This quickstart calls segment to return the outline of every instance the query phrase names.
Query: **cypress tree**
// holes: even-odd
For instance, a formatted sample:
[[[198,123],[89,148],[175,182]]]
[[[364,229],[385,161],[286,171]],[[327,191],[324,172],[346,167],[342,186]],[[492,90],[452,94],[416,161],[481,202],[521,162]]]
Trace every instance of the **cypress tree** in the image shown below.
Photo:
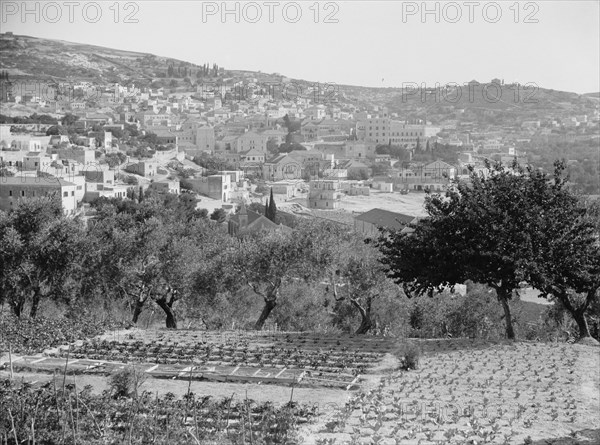
[[[265,217],[268,217],[269,213],[269,202],[268,197],[265,203],[265,207],[264,212]]]
[[[267,216],[271,221],[276,222],[277,209],[273,195],[273,191],[271,187],[269,202],[268,210],[268,214]]]

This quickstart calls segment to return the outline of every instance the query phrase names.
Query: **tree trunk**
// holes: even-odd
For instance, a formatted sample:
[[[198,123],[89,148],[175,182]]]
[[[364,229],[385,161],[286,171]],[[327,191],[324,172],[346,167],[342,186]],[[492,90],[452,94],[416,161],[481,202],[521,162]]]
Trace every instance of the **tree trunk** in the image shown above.
[[[577,324],[579,329],[579,339],[587,338],[591,336],[588,325],[584,310],[576,310],[570,314],[573,318]]]
[[[358,335],[363,335],[369,332],[369,330],[373,327],[373,323],[371,317],[371,308],[372,298],[368,296],[365,309],[363,308],[357,300],[351,298],[350,301],[359,311],[361,316],[361,323],[359,327],[354,334]]]
[[[501,288],[497,290],[498,298],[502,305],[504,311],[506,328],[506,335],[507,339],[511,340],[515,340],[515,335],[512,320],[508,298],[511,292]]]
[[[139,299],[137,299],[135,305],[133,312],[132,318],[132,322],[133,324],[137,324],[139,317],[142,313],[145,302],[145,300]]]
[[[264,298],[265,304],[258,320],[255,325],[255,330],[262,330],[263,326],[264,326],[265,322],[274,308],[275,308],[277,303],[275,298]]]
[[[22,298],[17,301],[18,300],[11,300],[10,303],[10,307],[11,307],[14,314],[17,318],[20,318],[23,312],[24,305],[24,301]]]
[[[587,321],[585,314],[595,295],[596,290],[594,289],[588,292],[586,299],[582,304],[577,307],[574,307],[567,292],[557,292],[555,295],[561,302],[563,306],[571,315],[577,324],[579,331],[579,339],[591,338]]]
[[[367,334],[372,327],[372,322],[369,316],[363,316],[362,319],[361,323],[359,327],[354,334],[358,335],[362,335]]]
[[[165,299],[159,299],[155,301],[157,302],[158,306],[162,308],[166,315],[166,327],[169,329],[177,329],[177,322],[176,315],[172,307],[173,301],[169,302]]]
[[[30,318],[34,319],[37,315],[40,300],[40,296],[38,292],[35,292],[32,298],[32,304],[30,310]]]

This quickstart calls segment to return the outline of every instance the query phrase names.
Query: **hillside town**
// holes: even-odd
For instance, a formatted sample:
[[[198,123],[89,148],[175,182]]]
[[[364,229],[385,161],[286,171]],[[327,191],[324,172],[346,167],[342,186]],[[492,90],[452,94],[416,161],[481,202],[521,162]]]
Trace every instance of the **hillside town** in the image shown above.
[[[600,2],[366,2],[341,0],[306,2],[76,2],[0,2],[0,426],[0,445],[40,444],[217,445],[600,445],[600,38]]]
[[[85,82],[55,83],[2,79],[2,123],[0,127],[0,157],[2,177],[0,209],[8,210],[22,197],[60,193],[66,215],[91,215],[88,204],[99,198],[128,198],[134,193],[186,193],[195,198],[197,208],[213,212],[221,208],[229,221],[243,203],[265,203],[270,192],[280,209],[299,215],[332,219],[353,227],[357,216],[375,208],[413,217],[420,216],[425,192],[444,192],[453,179],[467,177],[470,169],[485,173],[487,162],[531,161],[529,148],[533,142],[598,142],[600,115],[598,104],[580,115],[573,107],[513,126],[499,125],[479,120],[471,111],[445,105],[435,124],[425,119],[413,119],[411,113],[390,112],[389,107],[375,104],[360,106],[347,92],[335,91],[324,94],[319,85],[304,87],[303,92],[292,97],[285,92],[299,89],[295,82],[275,73],[268,82],[251,73],[229,78],[221,67],[208,68],[213,80],[192,82],[186,77],[183,87],[173,78],[171,88]],[[501,79],[493,79],[488,85],[505,89]],[[177,76],[170,65],[164,76]],[[584,159],[574,159],[571,164],[585,164]],[[484,119],[495,114],[489,110],[483,112]],[[185,67],[181,76],[193,76]]]

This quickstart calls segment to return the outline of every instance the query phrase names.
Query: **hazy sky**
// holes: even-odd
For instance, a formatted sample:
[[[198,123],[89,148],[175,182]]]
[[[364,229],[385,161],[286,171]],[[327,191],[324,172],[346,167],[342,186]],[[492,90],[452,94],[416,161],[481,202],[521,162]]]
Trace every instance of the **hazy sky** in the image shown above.
[[[198,63],[215,62],[226,68],[276,72],[292,77],[315,81],[371,86],[398,86],[411,82],[432,86],[454,82],[461,84],[470,80],[488,81],[495,77],[523,83],[533,82],[542,87],[583,93],[600,91],[600,1],[539,1],[535,2],[489,1],[426,2],[380,1],[292,2],[286,1],[226,2],[225,7],[233,12],[223,16],[223,2],[179,1],[91,2],[85,1],[26,2],[29,13],[23,15],[22,1],[0,0],[2,15],[0,24],[2,31],[150,53]]]

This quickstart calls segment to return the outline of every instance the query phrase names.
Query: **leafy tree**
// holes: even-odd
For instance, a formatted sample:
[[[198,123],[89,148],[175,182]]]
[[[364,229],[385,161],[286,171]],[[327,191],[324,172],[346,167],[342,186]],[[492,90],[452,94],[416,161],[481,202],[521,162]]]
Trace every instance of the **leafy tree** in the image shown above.
[[[16,174],[7,168],[5,163],[4,162],[0,162],[0,177],[12,177]]]
[[[568,186],[568,177],[564,176],[566,166],[564,162],[555,162],[555,169],[552,177],[540,171],[530,172],[531,179],[525,192],[534,204],[529,220],[532,227],[532,242],[535,261],[530,262],[528,282],[541,291],[544,297],[553,297],[559,300],[561,305],[568,311],[578,325],[580,339],[587,339],[591,337],[585,313],[599,298],[600,282],[600,207],[597,203],[586,203],[571,191]]]
[[[79,120],[79,116],[78,116],[68,113],[61,119],[61,122],[62,126],[68,127],[74,125],[75,122]]]
[[[391,168],[392,167],[388,164],[390,163],[381,162],[377,162],[372,165],[372,172],[373,176],[379,176],[386,175],[390,172]]]
[[[214,174],[219,171],[223,171],[236,170],[236,166],[229,162],[215,157],[205,153],[193,158],[193,162],[202,167],[206,169],[206,175]]]
[[[224,222],[226,219],[226,211],[221,208],[216,208],[210,216],[210,219],[215,221],[220,224]]]
[[[272,138],[269,138],[267,142],[267,151],[271,156],[275,156],[280,153],[279,152],[279,146],[277,143],[276,139]]]
[[[46,132],[46,136],[57,135],[67,135],[68,133],[67,129],[64,127],[60,125],[54,125],[50,127],[49,127]]]
[[[181,301],[185,302],[192,298],[192,289],[198,269],[205,262],[211,259],[205,255],[206,247],[213,242],[223,245],[222,237],[199,217],[182,222],[174,211],[156,196],[151,195],[141,203],[125,200],[114,200],[97,203],[98,217],[89,234],[96,242],[97,247],[92,254],[90,262],[96,272],[96,287],[108,289],[116,298],[125,299],[132,312],[132,322],[137,323],[142,312],[149,303],[154,303],[164,311],[166,328],[177,328],[176,304]]]
[[[391,142],[390,140],[390,144],[382,145],[377,145],[375,150],[376,154],[390,154],[390,150]]]
[[[260,215],[264,215],[265,207],[259,202],[250,202],[252,203],[248,204],[247,209],[257,213]]]
[[[292,140],[293,141],[283,143],[279,146],[278,150],[280,154],[283,153],[288,153],[292,151],[304,151],[308,150],[302,145]]]
[[[333,248],[330,244],[331,225],[323,224],[318,225],[313,221],[309,221],[298,227],[291,233],[281,231],[263,232],[247,235],[240,240],[239,248],[235,252],[231,261],[234,265],[238,275],[264,302],[263,310],[255,324],[255,329],[260,330],[271,313],[277,305],[282,287],[287,283],[299,280],[309,281],[320,277],[333,261],[331,252]]]
[[[75,268],[81,244],[84,238],[84,229],[78,220],[69,219],[63,216],[60,198],[34,198],[20,201],[13,211],[0,217],[0,291],[17,317],[21,316],[26,304],[30,305],[30,317],[35,318],[42,298],[66,299],[65,288]]]
[[[392,283],[387,279],[384,266],[378,261],[380,254],[373,246],[366,245],[360,240],[352,240],[346,243],[341,251],[336,263],[337,268],[331,275],[327,291],[331,290],[336,303],[349,302],[353,308],[359,312],[361,322],[354,334],[360,335],[368,333],[375,325],[373,318],[373,303],[392,289]]]
[[[454,186],[446,192],[445,196],[433,195],[426,198],[425,207],[429,217],[420,221],[409,234],[394,230],[385,232],[380,238],[378,243],[385,256],[383,262],[388,266],[390,275],[397,282],[403,284],[407,295],[437,292],[468,280],[490,286],[495,290],[504,312],[507,338],[514,339],[515,335],[509,303],[514,292],[527,277],[527,271],[533,258],[531,215],[533,207],[529,196],[523,192],[531,178],[531,171],[519,167],[515,160],[511,168],[504,168],[501,164],[488,165],[492,173],[488,176],[478,175],[472,168],[468,182],[456,180]]]

